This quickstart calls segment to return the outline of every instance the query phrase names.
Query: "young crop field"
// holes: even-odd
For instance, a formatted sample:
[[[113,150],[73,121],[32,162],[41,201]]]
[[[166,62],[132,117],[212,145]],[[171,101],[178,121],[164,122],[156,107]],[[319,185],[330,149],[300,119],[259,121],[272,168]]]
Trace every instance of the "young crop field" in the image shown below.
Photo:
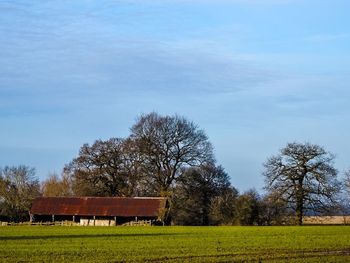
[[[314,226],[292,227],[74,227],[52,226],[8,226],[0,228],[0,262],[350,262],[350,226]]]

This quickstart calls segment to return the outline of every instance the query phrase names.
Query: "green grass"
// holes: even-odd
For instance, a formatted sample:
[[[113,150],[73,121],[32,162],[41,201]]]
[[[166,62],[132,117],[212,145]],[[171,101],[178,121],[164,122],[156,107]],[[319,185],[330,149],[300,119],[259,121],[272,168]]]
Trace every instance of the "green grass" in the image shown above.
[[[43,226],[9,226],[0,228],[0,262],[161,262],[260,262],[350,262],[350,226],[315,226],[293,227],[77,227]]]

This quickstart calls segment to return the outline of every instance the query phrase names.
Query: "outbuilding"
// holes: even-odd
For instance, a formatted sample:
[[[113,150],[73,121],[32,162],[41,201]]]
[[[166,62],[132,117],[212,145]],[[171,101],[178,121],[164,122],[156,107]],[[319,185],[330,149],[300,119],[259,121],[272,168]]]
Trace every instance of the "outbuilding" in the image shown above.
[[[35,199],[30,210],[30,222],[45,222],[70,221],[84,225],[120,225],[130,223],[136,223],[140,221],[147,222],[152,224],[162,221],[162,214],[164,213],[167,203],[167,199],[162,197],[41,197]]]

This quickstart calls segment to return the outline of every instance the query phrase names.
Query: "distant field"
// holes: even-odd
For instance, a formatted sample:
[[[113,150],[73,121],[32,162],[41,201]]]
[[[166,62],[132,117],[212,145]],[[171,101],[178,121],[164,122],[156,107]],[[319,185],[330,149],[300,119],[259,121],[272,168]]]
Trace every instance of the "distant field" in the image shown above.
[[[309,225],[316,224],[320,225],[324,224],[333,225],[350,224],[350,216],[307,216],[303,218],[304,225],[305,224],[311,224]]]
[[[71,227],[49,226],[7,226],[0,228],[0,262],[155,262],[272,262],[350,262],[350,226],[315,226],[293,227]]]

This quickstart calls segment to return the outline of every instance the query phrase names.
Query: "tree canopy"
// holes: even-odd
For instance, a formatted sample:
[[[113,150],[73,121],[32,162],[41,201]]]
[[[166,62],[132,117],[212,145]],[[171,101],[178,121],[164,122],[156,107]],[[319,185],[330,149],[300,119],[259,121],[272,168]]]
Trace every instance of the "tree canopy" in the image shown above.
[[[126,148],[125,140],[118,138],[112,138],[105,141],[101,140],[96,140],[92,145],[84,144],[79,151],[79,156],[73,159],[69,164],[65,166],[64,173],[68,174],[72,177],[73,190],[76,195],[105,196],[132,196],[134,191],[133,176],[135,174],[131,174],[131,166]]]
[[[156,192],[161,195],[166,195],[173,182],[181,175],[184,167],[193,167],[213,163],[214,159],[212,150],[212,146],[203,130],[199,129],[197,125],[180,116],[162,116],[154,112],[149,114],[141,116],[131,128],[131,134],[130,138],[135,142],[138,151],[142,158],[145,175],[152,183],[156,188]]]

